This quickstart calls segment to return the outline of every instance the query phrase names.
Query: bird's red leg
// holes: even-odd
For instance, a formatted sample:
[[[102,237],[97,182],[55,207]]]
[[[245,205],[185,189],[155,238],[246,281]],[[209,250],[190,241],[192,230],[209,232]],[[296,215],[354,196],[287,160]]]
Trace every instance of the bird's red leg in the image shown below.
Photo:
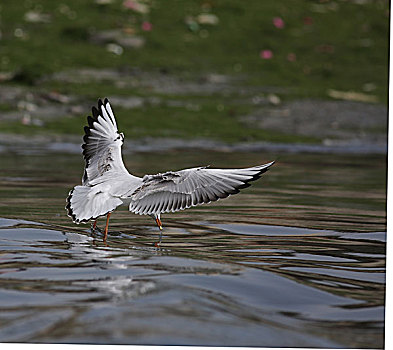
[[[96,233],[98,229],[97,224],[97,220],[95,220],[91,225],[91,233],[94,234]]]
[[[109,223],[109,219],[111,214],[110,211],[107,215],[106,225],[104,233],[104,237],[103,240],[106,241],[107,237]]]
[[[159,242],[156,242],[155,245],[157,247],[161,244],[162,236],[162,229],[163,231],[161,220],[159,218],[155,218],[155,220],[159,229],[160,229]]]
[[[162,224],[160,219],[158,218],[155,219],[155,220],[159,229],[162,230]]]

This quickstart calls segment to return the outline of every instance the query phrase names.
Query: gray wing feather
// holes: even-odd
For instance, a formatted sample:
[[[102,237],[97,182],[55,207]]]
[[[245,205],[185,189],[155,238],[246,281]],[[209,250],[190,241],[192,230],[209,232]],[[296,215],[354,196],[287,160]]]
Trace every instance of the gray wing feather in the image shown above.
[[[142,184],[130,195],[130,201],[129,210],[137,214],[144,215],[152,215],[169,212],[173,212],[228,197],[230,195],[238,193],[240,189],[248,187],[250,182],[259,178],[274,162],[249,168],[239,169],[209,169],[203,167],[183,170],[176,172],[168,172],[163,174],[147,175],[143,178]]]

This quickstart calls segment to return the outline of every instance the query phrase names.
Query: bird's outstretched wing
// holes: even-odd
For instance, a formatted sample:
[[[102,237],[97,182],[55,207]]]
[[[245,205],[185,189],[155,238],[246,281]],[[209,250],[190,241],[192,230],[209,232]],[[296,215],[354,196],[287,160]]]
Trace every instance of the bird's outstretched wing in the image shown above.
[[[142,179],[129,174],[124,165],[121,154],[121,148],[124,137],[122,133],[119,133],[114,115],[108,100],[106,98],[103,103],[100,99],[98,102],[98,108],[92,107],[92,115],[87,118],[88,124],[85,128],[84,144],[82,145],[85,162],[85,169],[82,181],[82,186],[76,186],[71,190],[67,199],[67,203],[66,207],[68,214],[72,218],[75,223],[85,223],[91,220],[107,214],[123,203],[123,201],[120,197],[131,188],[136,188],[142,183]]]
[[[111,177],[116,176],[116,173],[123,175],[128,174],[123,162],[121,154],[121,148],[124,139],[124,135],[118,131],[116,121],[108,99],[105,99],[104,102],[98,100],[98,109],[92,106],[92,115],[87,118],[88,124],[85,128],[84,144],[82,145],[85,162],[85,170],[82,180],[82,184],[87,186],[96,184],[101,177],[111,175]]]
[[[239,190],[249,186],[249,182],[253,181],[259,178],[275,162],[271,162],[263,165],[241,169],[211,169],[204,167],[188,169],[175,172],[167,172],[162,174],[152,175],[146,175],[143,179],[142,184],[131,194],[129,210],[137,214],[144,215],[151,215],[168,212],[173,212],[201,204],[217,200],[239,192]]]

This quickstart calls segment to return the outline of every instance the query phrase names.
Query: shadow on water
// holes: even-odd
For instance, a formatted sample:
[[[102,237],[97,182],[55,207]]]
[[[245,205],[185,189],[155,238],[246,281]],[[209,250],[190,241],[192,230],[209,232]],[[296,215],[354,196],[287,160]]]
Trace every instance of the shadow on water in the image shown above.
[[[0,236],[0,298],[3,304],[0,313],[0,341],[138,344],[237,345],[247,346],[382,347],[384,318],[386,214],[385,209],[385,163],[383,157],[355,158],[307,155],[282,157],[280,162],[249,190],[228,200],[163,217],[164,233],[162,248],[156,249],[153,245],[159,235],[151,218],[135,216],[123,209],[113,213],[107,246],[99,234],[92,235],[87,225],[74,226],[64,214],[64,199],[68,189],[79,181],[80,163],[74,156],[54,157],[7,157],[1,175],[0,189],[3,198],[0,211]],[[227,154],[184,155],[174,154],[166,155],[166,168],[174,170],[193,165],[211,163],[211,158],[221,159],[215,166],[225,166]],[[142,175],[141,167],[147,164],[148,172],[165,170],[157,167],[159,155],[134,155],[130,162],[137,175]],[[259,162],[257,154],[230,154],[235,167]],[[372,168],[365,166],[371,161],[375,164]]]

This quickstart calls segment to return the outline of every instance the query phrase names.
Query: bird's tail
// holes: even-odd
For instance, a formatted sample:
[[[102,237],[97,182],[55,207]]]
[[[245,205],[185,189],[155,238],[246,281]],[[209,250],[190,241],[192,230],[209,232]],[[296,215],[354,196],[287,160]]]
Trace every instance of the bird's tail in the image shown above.
[[[76,186],[70,191],[66,200],[67,204],[65,208],[67,210],[67,214],[71,217],[74,223],[85,223],[91,220],[94,220],[101,216],[105,215],[110,212],[123,203],[119,198],[111,196],[110,194],[104,191],[98,186]]]

